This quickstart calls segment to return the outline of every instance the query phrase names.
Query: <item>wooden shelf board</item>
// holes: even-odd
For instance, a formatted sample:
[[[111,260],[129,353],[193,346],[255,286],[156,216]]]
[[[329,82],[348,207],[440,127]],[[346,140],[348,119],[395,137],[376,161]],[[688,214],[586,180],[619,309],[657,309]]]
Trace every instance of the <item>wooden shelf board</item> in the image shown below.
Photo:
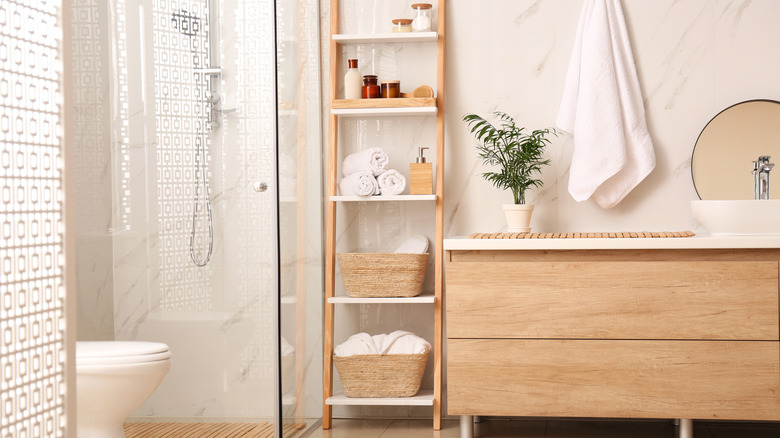
[[[343,44],[388,43],[434,42],[438,41],[438,33],[434,31],[429,32],[409,32],[397,33],[367,34],[336,34],[332,35],[332,39],[337,42]]]
[[[436,195],[394,195],[384,196],[378,195],[380,196],[369,196],[365,197],[357,196],[331,196],[329,199],[336,202],[376,202],[399,201],[436,201]]]
[[[328,303],[337,304],[385,304],[389,303],[396,304],[401,304],[405,303],[414,304],[418,304],[435,303],[435,296],[432,294],[422,294],[418,296],[405,298],[401,297],[362,298],[355,298],[347,296],[339,296],[328,298]]]
[[[437,107],[411,107],[409,108],[380,108],[358,109],[333,109],[332,114],[344,117],[375,117],[398,116],[409,116],[432,115],[436,115],[437,111]]]
[[[331,106],[333,110],[340,109],[369,109],[406,108],[417,108],[424,107],[429,109],[436,107],[436,97],[406,97],[404,98],[383,98],[361,99],[335,99]]]
[[[389,398],[353,398],[347,397],[341,393],[336,394],[326,399],[326,404],[331,405],[350,405],[354,406],[358,405],[363,406],[367,405],[384,406],[433,406],[434,396],[432,390],[420,390],[417,395],[411,397]]]

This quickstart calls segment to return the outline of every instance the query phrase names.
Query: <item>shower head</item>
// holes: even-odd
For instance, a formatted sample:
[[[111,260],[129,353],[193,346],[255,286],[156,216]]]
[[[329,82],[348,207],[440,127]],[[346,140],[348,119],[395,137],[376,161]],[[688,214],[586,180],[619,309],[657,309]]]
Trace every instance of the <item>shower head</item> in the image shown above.
[[[172,20],[173,28],[177,30],[183,34],[191,37],[197,35],[200,31],[201,27],[200,20],[195,14],[183,9],[172,12]]]

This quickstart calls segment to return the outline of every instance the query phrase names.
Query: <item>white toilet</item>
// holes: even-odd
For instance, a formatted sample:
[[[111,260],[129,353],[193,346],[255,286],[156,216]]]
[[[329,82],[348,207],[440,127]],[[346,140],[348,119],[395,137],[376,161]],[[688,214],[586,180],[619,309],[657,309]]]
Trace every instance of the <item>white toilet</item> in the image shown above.
[[[167,344],[148,342],[106,341],[76,342],[77,438],[124,438],[123,421],[148,398],[159,385],[171,366],[171,354]]]

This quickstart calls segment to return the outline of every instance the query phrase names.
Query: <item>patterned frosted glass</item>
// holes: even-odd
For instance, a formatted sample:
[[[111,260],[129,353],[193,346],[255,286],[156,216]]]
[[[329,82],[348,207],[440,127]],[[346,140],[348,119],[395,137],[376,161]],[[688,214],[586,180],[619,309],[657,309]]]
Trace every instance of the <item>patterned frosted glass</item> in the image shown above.
[[[160,310],[171,312],[209,311],[214,309],[210,284],[213,267],[199,268],[190,259],[189,246],[196,178],[196,145],[207,148],[206,158],[211,161],[209,130],[206,125],[207,109],[205,102],[210,76],[195,71],[210,66],[209,51],[209,9],[207,0],[154,0],[152,6],[154,89],[157,145],[156,152],[158,221],[160,232]],[[196,255],[203,260],[208,244],[208,220],[204,200],[205,190],[199,178],[199,211],[195,239]]]
[[[65,293],[63,281],[62,143],[60,79],[61,69],[58,51],[62,39],[59,19],[60,0],[1,0],[0,5],[0,150],[0,254],[0,367],[1,411],[0,436],[5,437],[65,437]]]

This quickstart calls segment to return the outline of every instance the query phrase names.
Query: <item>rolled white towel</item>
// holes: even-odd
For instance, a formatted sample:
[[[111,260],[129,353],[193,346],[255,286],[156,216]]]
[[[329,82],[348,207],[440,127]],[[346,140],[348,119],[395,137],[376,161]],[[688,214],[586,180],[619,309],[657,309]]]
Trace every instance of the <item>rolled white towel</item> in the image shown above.
[[[377,179],[381,195],[398,195],[404,192],[406,185],[406,180],[404,176],[400,174],[397,170],[389,169],[377,176]]]
[[[393,253],[421,254],[427,253],[429,245],[429,241],[427,237],[423,235],[412,235],[396,249]]]
[[[359,172],[347,176],[341,179],[339,183],[339,190],[342,196],[371,196],[378,192],[378,184],[376,178],[369,172]]]
[[[389,162],[389,158],[382,148],[375,147],[366,149],[356,153],[351,154],[345,158],[342,164],[342,173],[345,177],[358,172],[370,172],[375,176],[382,174],[386,169]]]

